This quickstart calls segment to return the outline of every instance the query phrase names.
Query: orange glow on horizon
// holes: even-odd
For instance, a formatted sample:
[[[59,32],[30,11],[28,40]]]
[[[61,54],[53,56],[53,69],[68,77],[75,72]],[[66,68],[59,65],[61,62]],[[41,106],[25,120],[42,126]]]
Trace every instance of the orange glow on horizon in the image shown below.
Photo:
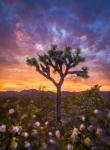
[[[39,89],[39,87],[44,86],[46,91],[56,91],[56,89],[52,82],[48,80],[35,71],[35,68],[25,65],[24,66],[20,66],[16,68],[12,68],[4,69],[4,70],[1,75],[0,86],[0,91],[9,91],[7,90],[15,91],[19,91],[29,89]],[[97,79],[93,81],[92,78],[87,79],[83,79],[75,77],[67,77],[62,87],[62,91],[83,91],[89,89],[93,86],[97,84],[101,85],[101,90],[108,91],[110,90],[110,83],[106,80]]]

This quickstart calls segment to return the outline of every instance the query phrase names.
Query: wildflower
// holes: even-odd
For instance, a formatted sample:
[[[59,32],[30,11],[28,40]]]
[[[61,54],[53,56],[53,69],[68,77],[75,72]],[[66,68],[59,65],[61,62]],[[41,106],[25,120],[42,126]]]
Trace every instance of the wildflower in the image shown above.
[[[45,123],[46,127],[49,123],[47,120]]]
[[[78,128],[74,128],[73,131],[74,132],[80,133],[79,132]]]
[[[90,138],[88,137],[86,137],[83,142],[85,142],[83,143],[87,146],[91,146],[92,144],[92,142]]]
[[[80,131],[83,131],[85,129],[85,125],[84,124],[80,124],[80,129],[79,127]]]
[[[61,135],[59,130],[56,130],[55,133],[56,137],[59,139]]]
[[[33,128],[31,135],[34,136],[38,135],[38,131],[34,129]]]
[[[39,128],[42,130],[45,128],[42,126]]]
[[[19,133],[17,132],[21,131],[22,127],[20,126],[12,126],[12,132]]]
[[[89,125],[88,127],[88,131],[93,132],[95,128],[93,125]]]
[[[10,110],[9,108],[8,114],[11,115],[15,113],[15,109],[11,108]]]
[[[67,150],[73,150],[73,145],[72,144],[68,144],[67,146]]]
[[[49,139],[49,143],[51,144],[55,144],[56,143],[55,140],[51,139]]]
[[[31,143],[27,141],[24,142],[24,147],[27,148],[29,148],[31,145]]]
[[[51,136],[54,134],[51,132],[49,132],[48,135]]]
[[[38,121],[36,121],[35,124],[36,127],[39,127],[40,126],[40,122]]]
[[[78,138],[78,134],[75,132],[73,132],[71,136],[72,142],[75,143],[76,142]]]
[[[99,113],[99,110],[97,109],[96,109],[92,112],[96,115],[100,114]]]
[[[81,118],[82,121],[85,121],[86,118],[85,115],[82,115]]]
[[[6,131],[6,124],[5,126],[4,124],[0,126],[0,132],[2,132],[2,133]]]
[[[73,143],[76,142],[78,137],[79,131],[76,127],[75,129],[74,127],[71,137]]]
[[[13,138],[11,142],[10,147],[12,149],[16,149],[18,147],[18,143],[16,142],[16,138]]]
[[[24,138],[28,138],[29,136],[28,132],[23,132],[22,135]]]
[[[108,112],[107,117],[108,120],[110,120],[110,112]]]
[[[96,131],[96,135],[101,136],[103,132],[103,129],[101,128],[97,128]]]
[[[32,118],[36,118],[36,115],[34,114],[33,113]]]

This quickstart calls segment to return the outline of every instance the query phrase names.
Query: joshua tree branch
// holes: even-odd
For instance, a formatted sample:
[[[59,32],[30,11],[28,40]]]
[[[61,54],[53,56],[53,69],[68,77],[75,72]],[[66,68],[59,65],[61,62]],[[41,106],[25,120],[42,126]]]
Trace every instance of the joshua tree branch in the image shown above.
[[[46,78],[53,82],[54,85],[57,86],[57,84],[54,79],[50,76],[45,74],[44,72],[37,68],[36,69],[37,71]]]
[[[84,70],[80,70],[82,71],[68,71],[67,75],[68,74],[75,74],[80,77],[87,78],[88,78],[88,71]]]

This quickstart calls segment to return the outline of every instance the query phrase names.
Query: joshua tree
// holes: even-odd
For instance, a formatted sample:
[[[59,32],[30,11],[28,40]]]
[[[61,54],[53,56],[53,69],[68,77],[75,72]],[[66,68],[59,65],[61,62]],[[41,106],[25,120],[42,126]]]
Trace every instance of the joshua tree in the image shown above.
[[[61,120],[61,88],[65,78],[68,74],[74,74],[79,77],[87,78],[88,76],[88,71],[87,67],[83,67],[80,71],[73,70],[73,68],[77,66],[80,63],[85,61],[85,58],[84,58],[80,56],[81,50],[80,48],[77,48],[75,52],[73,53],[71,48],[69,47],[67,47],[63,50],[65,51],[59,50],[58,50],[56,45],[53,45],[50,50],[48,50],[47,54],[39,55],[38,58],[27,58],[27,64],[35,67],[37,72],[38,72],[42,75],[48,79],[56,86],[57,92],[56,109],[56,119],[59,123]],[[58,73],[60,77],[59,81],[57,81],[53,78],[50,70],[53,69],[53,72],[56,73],[56,72]]]

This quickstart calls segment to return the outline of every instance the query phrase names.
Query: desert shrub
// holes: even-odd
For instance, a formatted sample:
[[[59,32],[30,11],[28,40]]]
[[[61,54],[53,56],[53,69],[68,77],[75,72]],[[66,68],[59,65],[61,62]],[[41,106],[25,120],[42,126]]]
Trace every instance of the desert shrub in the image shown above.
[[[100,87],[97,85],[95,85],[95,86],[91,88],[91,89],[84,92],[83,92],[76,94],[72,94],[69,96],[65,97],[63,104],[63,109],[66,115],[67,113],[66,114],[67,110],[69,115],[71,114],[71,115],[75,113],[75,114],[79,113],[79,114],[84,112],[89,113],[91,113],[94,109],[98,108],[102,108],[105,104],[103,99],[100,94]]]
[[[101,98],[100,90],[100,86],[96,85],[95,86],[91,88],[91,89],[84,92],[80,95],[80,98],[78,104],[79,105],[81,106],[79,107],[89,113],[91,113],[94,109],[98,108],[102,108],[103,105],[104,107],[104,101],[102,97]]]

